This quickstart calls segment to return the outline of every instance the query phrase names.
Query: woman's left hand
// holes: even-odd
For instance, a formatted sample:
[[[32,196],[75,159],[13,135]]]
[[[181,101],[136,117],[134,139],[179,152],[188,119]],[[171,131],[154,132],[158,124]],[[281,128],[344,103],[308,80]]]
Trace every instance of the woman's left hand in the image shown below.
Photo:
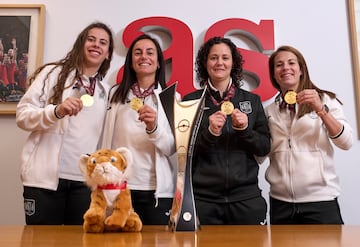
[[[232,113],[231,115],[232,121],[232,125],[237,128],[241,129],[245,129],[247,127],[248,123],[248,118],[247,114],[246,114],[242,112],[237,108],[235,108]]]
[[[297,93],[296,100],[298,104],[309,104],[313,110],[313,111],[318,112],[322,110],[323,105],[321,101],[320,97],[317,91],[313,89],[305,89]]]
[[[156,128],[156,121],[157,115],[156,111],[154,109],[147,105],[144,105],[139,109],[138,114],[139,112],[139,117],[138,119],[146,124],[146,130],[150,131]]]

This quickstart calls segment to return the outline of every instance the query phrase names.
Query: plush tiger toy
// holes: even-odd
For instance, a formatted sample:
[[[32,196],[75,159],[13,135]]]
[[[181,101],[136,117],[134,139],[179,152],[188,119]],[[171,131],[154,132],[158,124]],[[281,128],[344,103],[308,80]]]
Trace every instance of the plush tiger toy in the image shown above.
[[[81,155],[79,163],[80,169],[84,175],[87,185],[92,189],[90,206],[84,215],[84,221],[83,228],[85,232],[100,233],[106,231],[116,231],[139,232],[142,228],[142,222],[138,215],[134,210],[132,206],[130,190],[126,186],[126,180],[129,176],[132,163],[132,154],[127,148],[121,147],[116,150],[106,149],[101,149],[96,151],[90,155]]]

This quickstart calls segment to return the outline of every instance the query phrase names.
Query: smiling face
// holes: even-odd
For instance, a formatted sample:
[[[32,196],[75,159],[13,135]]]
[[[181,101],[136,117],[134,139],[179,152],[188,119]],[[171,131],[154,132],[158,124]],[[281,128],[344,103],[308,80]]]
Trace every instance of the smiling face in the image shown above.
[[[157,50],[155,45],[151,40],[147,39],[142,39],[138,41],[137,41],[134,46],[132,52],[132,67],[137,75],[137,77],[152,76],[153,76],[155,81],[155,79],[156,71],[159,65],[158,60]]]
[[[233,62],[231,50],[227,44],[221,43],[220,44],[216,44],[212,46],[210,50],[207,58],[206,67],[211,81],[214,85],[218,85],[224,83],[227,85],[229,84],[231,71],[233,64]]]
[[[280,51],[276,56],[274,60],[274,77],[276,81],[280,86],[282,92],[285,92],[289,90],[293,90],[296,91],[300,82],[300,77],[302,74],[298,60],[295,54],[291,52],[287,51]]]
[[[84,46],[85,68],[87,69],[92,68],[96,71],[99,69],[104,60],[108,58],[109,54],[110,37],[106,31],[100,28],[93,28],[89,30]]]

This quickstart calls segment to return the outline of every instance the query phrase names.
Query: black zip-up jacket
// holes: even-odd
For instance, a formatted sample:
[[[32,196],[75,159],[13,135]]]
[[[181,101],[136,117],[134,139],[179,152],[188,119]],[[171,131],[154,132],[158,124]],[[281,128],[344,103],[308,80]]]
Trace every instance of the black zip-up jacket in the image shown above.
[[[216,106],[211,100],[209,96],[209,90],[205,96],[205,108],[203,116],[196,139],[193,156],[192,165],[192,180],[195,199],[206,201],[222,203],[239,201],[261,196],[261,191],[258,185],[258,176],[259,166],[253,155],[260,156],[266,156],[270,150],[270,134],[267,121],[261,101],[259,96],[239,88],[236,88],[235,95],[230,99],[236,109],[237,108],[248,115],[248,127],[244,130],[237,130],[232,127],[231,115],[228,115],[220,136],[214,136],[209,131],[209,116],[219,110],[221,106]],[[191,93],[183,97],[183,101],[197,99],[201,97],[203,89]],[[210,90],[215,99],[221,100],[219,93]]]

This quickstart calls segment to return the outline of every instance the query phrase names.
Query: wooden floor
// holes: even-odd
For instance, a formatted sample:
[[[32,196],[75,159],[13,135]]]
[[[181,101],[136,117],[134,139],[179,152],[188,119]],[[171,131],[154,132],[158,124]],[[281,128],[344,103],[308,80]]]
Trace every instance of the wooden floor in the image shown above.
[[[76,246],[81,247],[100,246],[113,247],[124,246],[128,247],[153,246],[162,246],[167,247],[178,246],[193,247],[197,246],[212,247],[234,247],[238,246],[245,247],[259,246],[290,247],[294,246],[299,247],[344,247],[360,247],[360,226],[319,225],[295,226],[287,226],[202,226],[201,229],[195,232],[168,232],[164,226],[144,226],[142,232],[138,233],[110,233],[94,234],[84,233],[81,226],[0,226],[0,247],[24,247],[33,246],[56,247],[65,247]]]

